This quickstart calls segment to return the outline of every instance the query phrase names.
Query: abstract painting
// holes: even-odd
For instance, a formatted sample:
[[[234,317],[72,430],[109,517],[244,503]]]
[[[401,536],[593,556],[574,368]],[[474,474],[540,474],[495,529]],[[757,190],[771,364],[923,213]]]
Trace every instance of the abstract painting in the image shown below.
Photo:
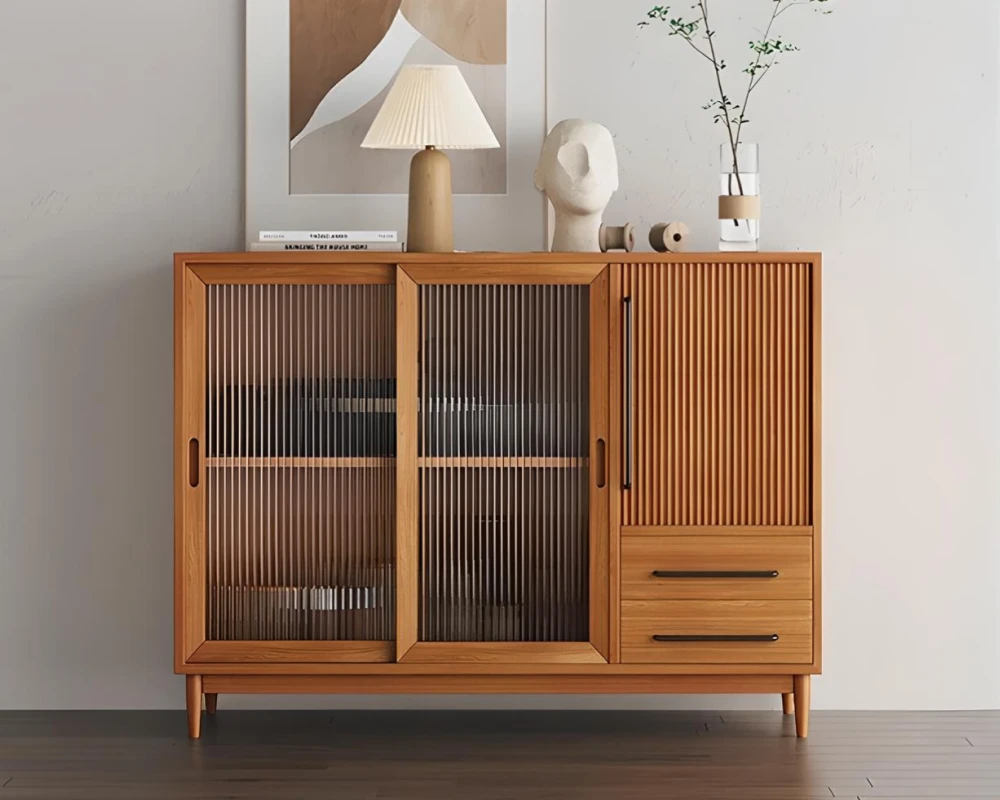
[[[402,66],[413,64],[446,64],[458,66],[502,147],[495,150],[449,150],[455,199],[455,245],[461,249],[534,250],[543,248],[542,196],[534,189],[532,175],[545,134],[545,0],[246,0],[246,242],[255,241],[260,230],[405,230],[410,151],[363,150],[360,145]]]
[[[454,192],[466,194],[503,194],[506,190],[506,107],[507,0],[290,0],[290,171],[291,194],[371,194],[407,192],[408,163],[413,153],[360,149],[360,145],[400,68],[408,64],[454,64],[461,70],[501,145],[499,150],[475,150],[451,153]]]

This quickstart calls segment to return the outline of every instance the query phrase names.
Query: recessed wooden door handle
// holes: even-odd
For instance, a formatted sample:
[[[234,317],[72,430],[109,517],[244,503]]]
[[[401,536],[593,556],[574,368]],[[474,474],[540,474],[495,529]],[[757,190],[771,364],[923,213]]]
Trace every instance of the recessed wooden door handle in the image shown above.
[[[778,633],[772,634],[726,635],[655,635],[651,637],[655,642],[669,643],[740,643],[763,642],[776,642],[780,639]]]
[[[596,443],[596,462],[595,466],[596,484],[598,489],[603,489],[606,485],[606,445],[605,440],[599,438]]]
[[[199,442],[197,438],[192,438],[189,442],[188,463],[189,479],[189,483],[192,488],[197,488],[200,480]]]

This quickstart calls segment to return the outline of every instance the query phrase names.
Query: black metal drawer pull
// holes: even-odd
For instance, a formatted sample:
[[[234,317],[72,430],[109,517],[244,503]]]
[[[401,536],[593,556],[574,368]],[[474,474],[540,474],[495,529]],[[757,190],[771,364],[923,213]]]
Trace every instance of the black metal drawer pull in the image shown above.
[[[749,635],[653,635],[652,639],[657,642],[672,643],[706,643],[713,642],[730,643],[775,642],[779,640],[779,634]]]
[[[779,572],[775,570],[759,571],[676,571],[654,570],[651,575],[656,578],[669,579],[774,579],[779,577]]]

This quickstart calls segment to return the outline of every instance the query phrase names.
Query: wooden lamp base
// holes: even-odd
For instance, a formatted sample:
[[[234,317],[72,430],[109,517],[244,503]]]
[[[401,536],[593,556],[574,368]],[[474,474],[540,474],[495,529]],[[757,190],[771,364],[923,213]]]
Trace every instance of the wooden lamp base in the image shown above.
[[[408,252],[449,253],[454,252],[452,191],[450,161],[444,152],[429,147],[414,155],[410,167],[407,248]]]

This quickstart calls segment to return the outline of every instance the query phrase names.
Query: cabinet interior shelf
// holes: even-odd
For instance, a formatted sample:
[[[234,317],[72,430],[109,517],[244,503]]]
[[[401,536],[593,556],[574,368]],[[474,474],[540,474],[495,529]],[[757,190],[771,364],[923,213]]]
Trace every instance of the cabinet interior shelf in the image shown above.
[[[395,458],[385,457],[211,457],[205,460],[207,467],[225,469],[296,468],[350,469],[391,467],[395,465]],[[578,469],[588,467],[588,459],[583,457],[529,457],[513,456],[475,457],[452,456],[448,457],[422,457],[418,459],[418,467],[433,469],[448,468],[549,469]]]

